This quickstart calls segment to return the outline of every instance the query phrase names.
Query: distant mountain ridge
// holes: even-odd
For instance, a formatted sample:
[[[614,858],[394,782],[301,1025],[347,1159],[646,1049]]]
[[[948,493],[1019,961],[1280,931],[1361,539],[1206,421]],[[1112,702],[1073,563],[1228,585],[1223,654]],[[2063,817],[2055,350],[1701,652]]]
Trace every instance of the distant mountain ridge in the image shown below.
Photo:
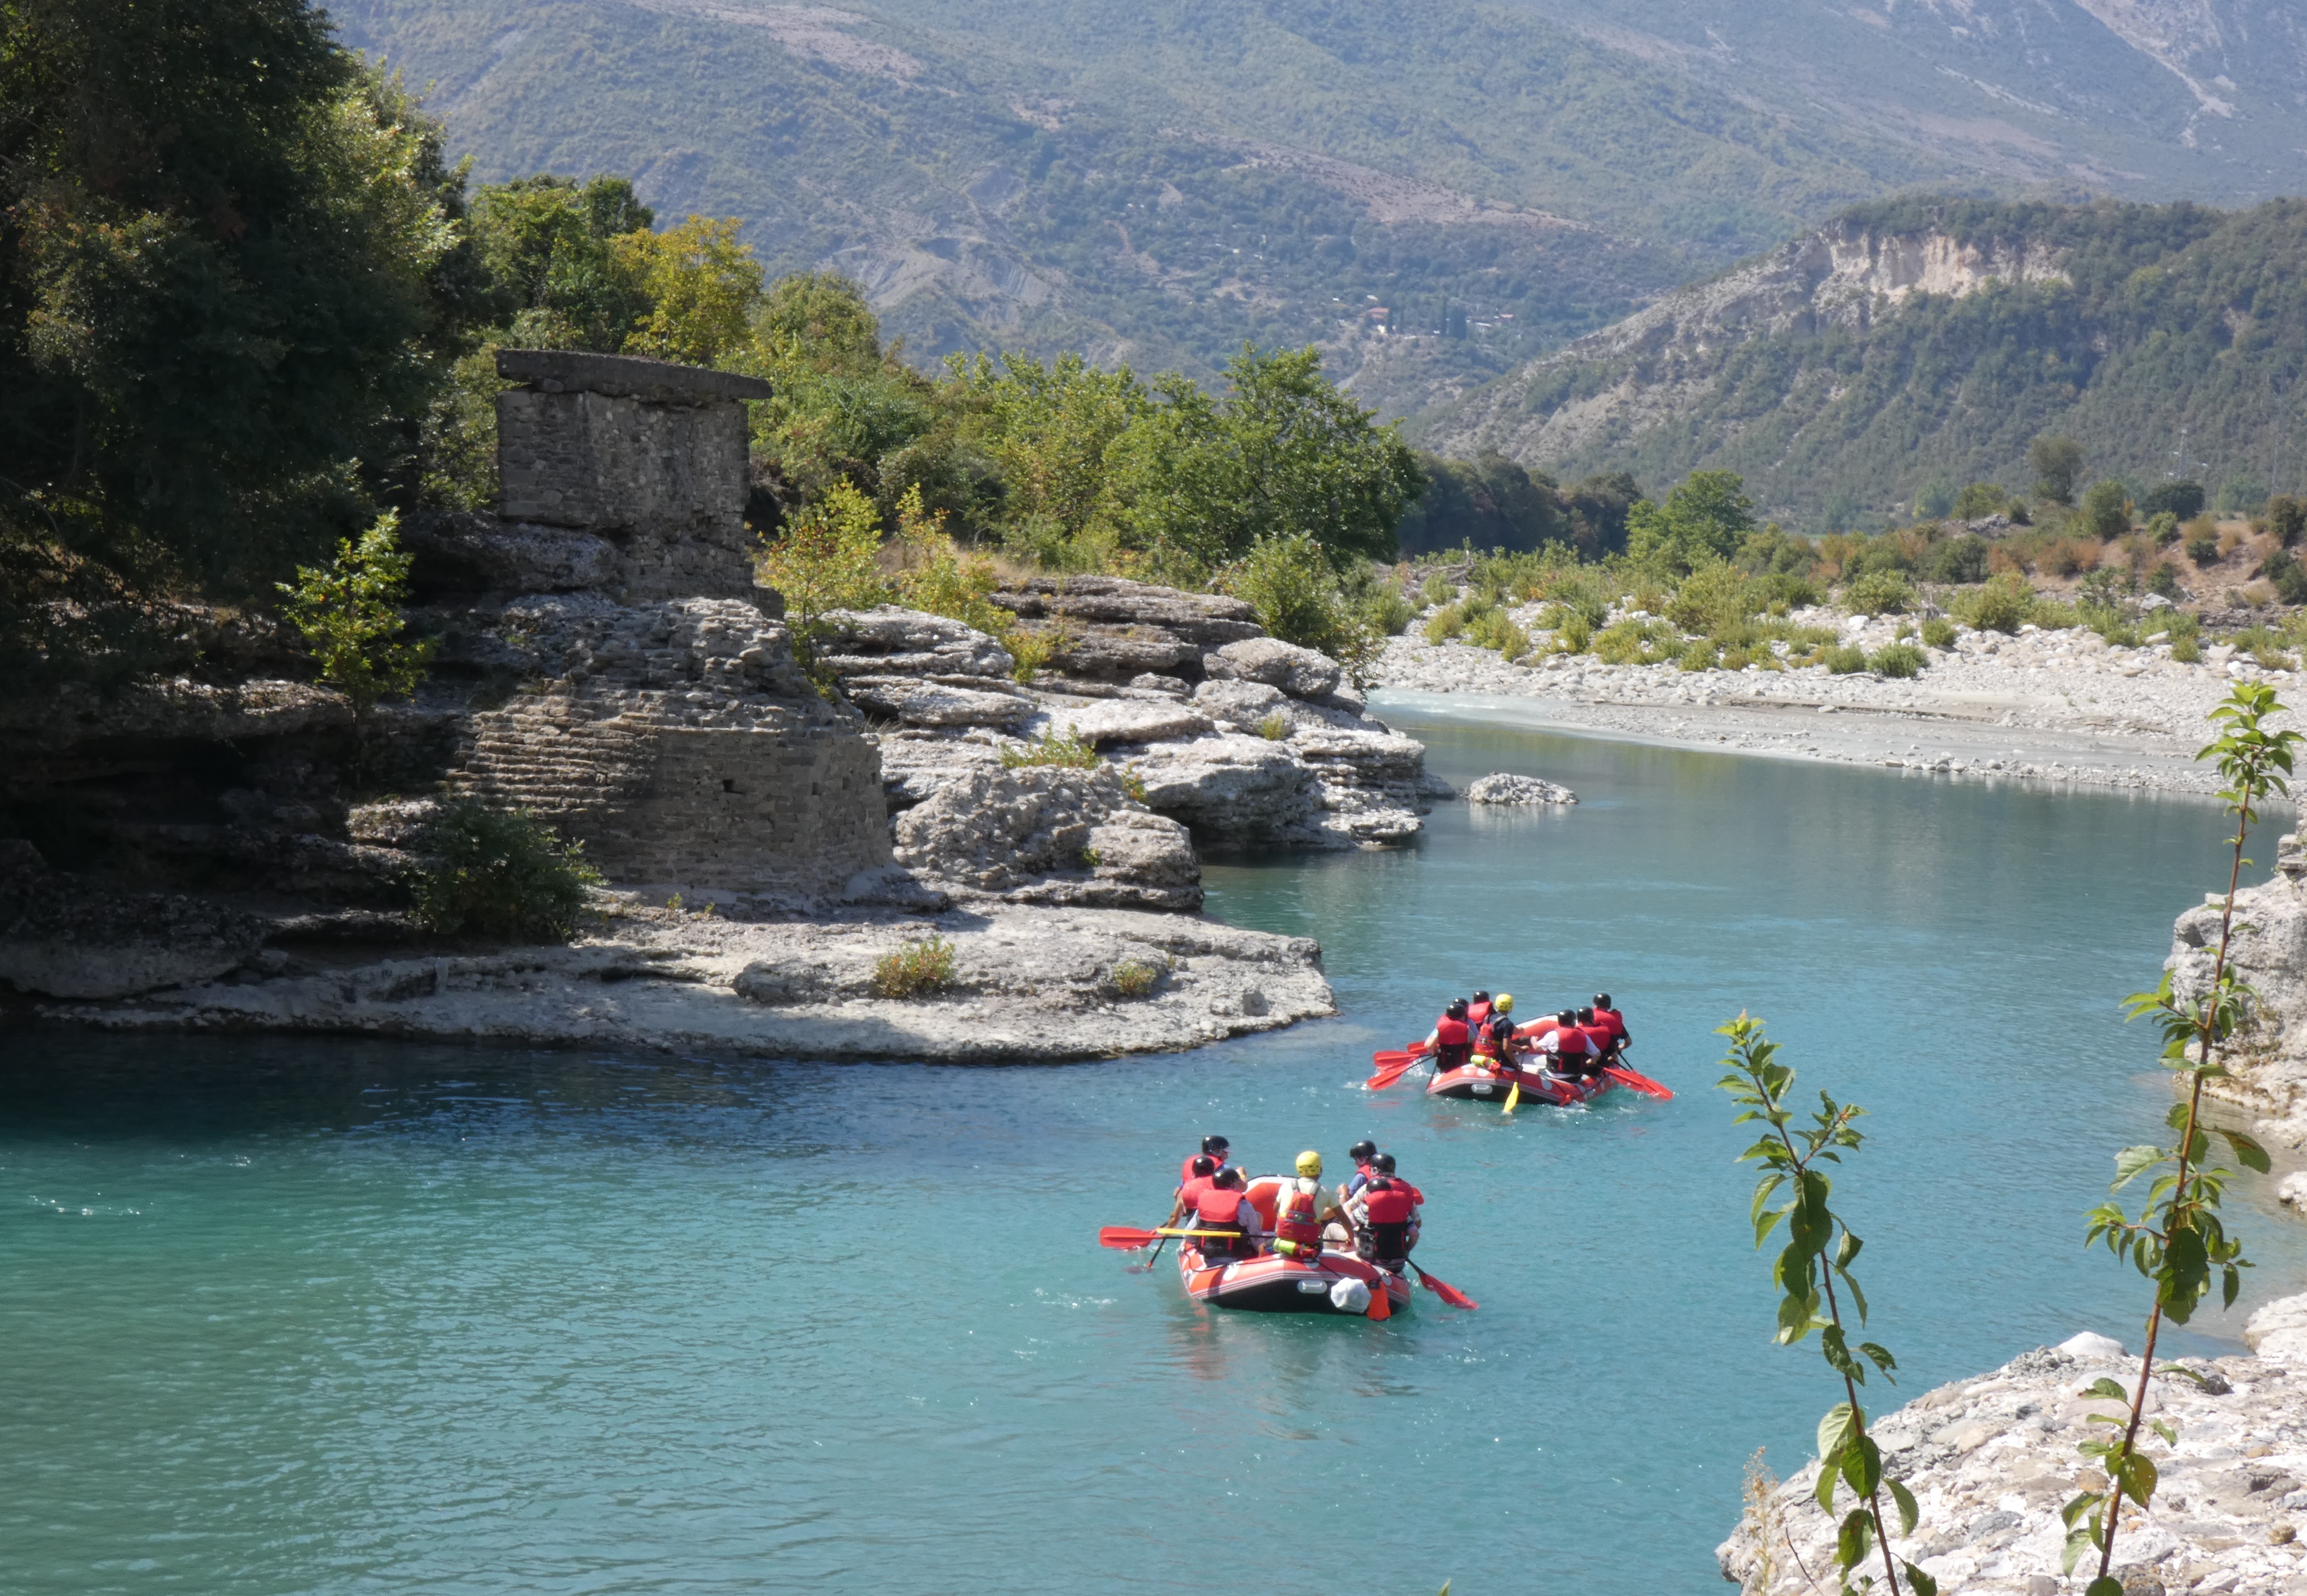
[[[1929,485],[1989,480],[2025,492],[2027,444],[2041,432],[2070,432],[2087,446],[2092,476],[2123,476],[2142,486],[2171,474],[2194,477],[2238,502],[2307,486],[2307,425],[2294,429],[2297,382],[2307,351],[2307,202],[2284,201],[2231,214],[2196,206],[1997,204],[1961,200],[1907,200],[1855,209],[1819,229],[1579,340],[1410,424],[1413,437],[1436,451],[1469,458],[1488,450],[1566,479],[1619,469],[1659,485],[1699,468],[1737,469],[1771,512],[1811,530],[1900,512]]]
[[[1363,398],[1394,413],[1425,408],[1860,200],[1919,185],[1987,192],[2044,183],[2242,202],[2273,193],[2274,150],[2307,143],[2295,96],[2277,91],[2286,63],[2307,61],[2259,6],[2206,0],[1752,0],[1723,9],[1677,0],[1531,0],[1516,6],[1429,0],[1383,10],[1316,0],[1180,0],[1159,9],[1095,0],[862,0],[840,7],[714,0],[348,0],[337,13],[347,38],[423,84],[484,180],[539,170],[630,172],[659,214],[736,214],[773,270],[832,266],[858,275],[914,359],[1001,344],[1207,374],[1239,341],[1321,343]],[[1402,330],[1462,337],[1378,338],[1365,313],[1385,305]]]

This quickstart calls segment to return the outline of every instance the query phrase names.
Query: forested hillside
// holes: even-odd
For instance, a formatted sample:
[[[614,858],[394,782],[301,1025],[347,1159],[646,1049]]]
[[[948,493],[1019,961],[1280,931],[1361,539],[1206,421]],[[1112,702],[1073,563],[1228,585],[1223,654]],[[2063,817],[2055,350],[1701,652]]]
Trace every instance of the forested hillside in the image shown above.
[[[537,171],[631,173],[659,213],[735,215],[772,273],[829,265],[862,279],[913,360],[993,345],[1184,369],[1205,380],[1242,340],[1324,344],[1334,370],[1389,411],[1422,408],[1860,200],[1903,188],[2088,183],[2141,195],[2258,196],[2270,181],[2217,140],[2280,123],[2272,101],[2199,130],[2169,98],[2185,87],[2069,0],[2052,7],[2062,29],[1994,70],[2033,93],[2055,76],[2065,99],[2029,111],[1986,69],[1947,76],[1909,8],[1884,8],[1874,25],[1797,0],[1736,7],[1735,47],[1716,52],[1668,0],[1609,23],[1568,4],[1501,7],[1442,0],[1380,10],[1304,0],[1138,7],[1111,0],[880,0],[839,10],[723,0],[351,0],[337,13],[347,39],[405,71],[487,182]],[[1820,53],[1805,77],[1754,64],[1810,38]]]
[[[1558,351],[1412,426],[1426,446],[1470,459],[1486,448],[1565,479],[1621,469],[1655,485],[1702,468],[1736,469],[1771,513],[1810,531],[1876,523],[1976,479],[2028,492],[2028,445],[2041,433],[2070,433],[2085,446],[2093,476],[2122,475],[2143,490],[2171,475],[2197,479],[2237,508],[2307,485],[2307,426],[2297,425],[2297,384],[2307,347],[2307,202],[2287,200],[2231,214],[2199,207],[1999,205],[1981,202],[1907,200],[1857,209],[1824,228]]]

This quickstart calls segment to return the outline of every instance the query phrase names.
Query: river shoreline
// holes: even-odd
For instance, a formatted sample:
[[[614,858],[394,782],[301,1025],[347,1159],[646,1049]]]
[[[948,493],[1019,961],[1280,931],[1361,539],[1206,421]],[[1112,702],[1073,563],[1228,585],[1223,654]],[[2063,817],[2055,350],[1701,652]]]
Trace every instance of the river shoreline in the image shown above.
[[[1533,665],[1510,664],[1490,650],[1403,636],[1392,639],[1370,675],[1377,707],[1447,715],[1471,703],[1518,725],[1677,747],[1951,776],[2209,796],[2217,783],[2193,758],[2207,735],[2204,716],[2240,678],[2265,679],[2282,691],[2290,676],[2208,652],[2206,664],[2182,664],[2154,649],[2118,649],[2078,629],[2008,638],[1967,631],[1954,649],[1925,650],[1932,663],[1915,679],[1830,674],[1822,668],[1685,673],[1674,665],[1609,665],[1582,656],[1540,656]],[[1854,643],[1873,649],[1892,641],[1893,625],[1879,621],[1845,628]]]

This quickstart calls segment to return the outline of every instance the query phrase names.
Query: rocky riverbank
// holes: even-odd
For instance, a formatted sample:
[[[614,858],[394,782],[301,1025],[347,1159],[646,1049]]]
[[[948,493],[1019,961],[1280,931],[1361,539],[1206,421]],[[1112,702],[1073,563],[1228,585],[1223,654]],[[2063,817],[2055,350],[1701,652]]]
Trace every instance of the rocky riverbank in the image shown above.
[[[1415,703],[1400,693],[1491,697],[1525,723],[1677,745],[1940,774],[2208,794],[2217,786],[2191,758],[2204,739],[2204,715],[2238,678],[2264,678],[2286,690],[2288,672],[2268,671],[2224,646],[2207,647],[2199,664],[2173,660],[2169,646],[2116,648],[2083,628],[2045,631],[2028,626],[2014,637],[1960,628],[1953,648],[1923,650],[1929,664],[1913,679],[1830,674],[1823,666],[1685,673],[1673,664],[1608,665],[1588,655],[1540,655],[1511,665],[1494,652],[1456,642],[1432,645],[1415,634],[1392,639],[1371,680],[1393,702]],[[1898,622],[1812,612],[1794,619],[1840,629],[1846,640],[1871,652],[1893,641]]]
[[[1915,1536],[1892,1542],[1895,1553],[1925,1569],[1951,1596],[2054,1596],[2083,1589],[2091,1570],[2062,1576],[2063,1506],[2080,1491],[2105,1484],[2076,1443],[2104,1432],[2087,1415],[2118,1411],[2122,1404],[2082,1394],[2099,1377],[2134,1386],[2139,1364],[2108,1336],[2088,1334],[2028,1353],[1984,1376],[1943,1386],[1872,1420],[1888,1470],[1913,1490],[1921,1512]],[[2177,1429],[2176,1446],[2148,1442],[2162,1479],[2151,1509],[2125,1511],[2113,1569],[2131,1596],[2301,1596],[2307,1592],[2307,1550],[2297,1536],[2307,1517],[2307,1295],[2273,1301],[2251,1315],[2243,1335],[2252,1355],[2177,1361],[2194,1375],[2158,1374],[2150,1384],[2149,1412]],[[1805,1596],[1831,1589],[1836,1525],[1815,1506],[1815,1460],[1755,1506],[1718,1552],[1722,1575],[1749,1596]]]

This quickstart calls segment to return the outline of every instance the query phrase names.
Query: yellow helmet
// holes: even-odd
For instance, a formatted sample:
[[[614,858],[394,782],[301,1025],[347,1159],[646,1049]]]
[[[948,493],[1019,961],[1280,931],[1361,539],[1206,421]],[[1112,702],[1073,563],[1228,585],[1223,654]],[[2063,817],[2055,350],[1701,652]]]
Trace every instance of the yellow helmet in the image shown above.
[[[1296,1171],[1299,1176],[1306,1178],[1318,1178],[1323,1172],[1323,1161],[1318,1152],[1308,1150],[1300,1153],[1296,1159]]]
[[[1494,1000],[1492,1006],[1493,1012],[1502,1014],[1511,1013],[1514,1007],[1514,1000],[1511,994],[1501,993]]]

